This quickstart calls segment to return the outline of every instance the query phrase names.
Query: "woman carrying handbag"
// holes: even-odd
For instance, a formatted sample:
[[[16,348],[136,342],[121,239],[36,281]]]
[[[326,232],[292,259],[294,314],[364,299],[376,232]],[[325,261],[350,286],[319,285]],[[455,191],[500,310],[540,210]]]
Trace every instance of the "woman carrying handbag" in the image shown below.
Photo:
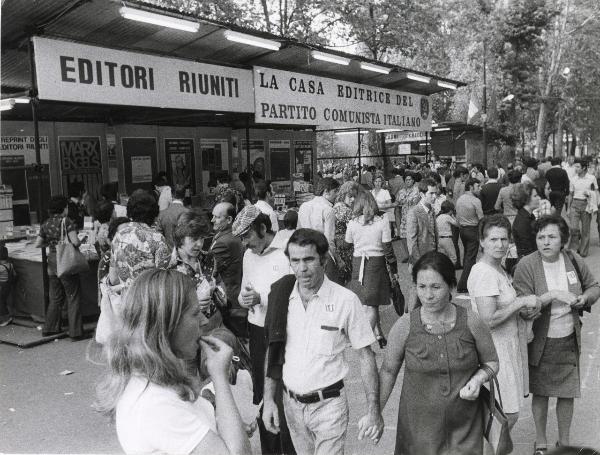
[[[49,303],[45,318],[42,335],[47,336],[61,334],[61,308],[66,302],[69,327],[68,333],[70,338],[74,340],[84,339],[80,299],[81,301],[79,273],[58,275],[57,247],[61,242],[61,237],[67,240],[76,250],[81,244],[77,235],[77,228],[73,221],[67,217],[68,201],[64,196],[55,196],[50,199],[49,206],[49,217],[41,226],[39,235],[34,243],[36,247],[49,247],[48,257]]]

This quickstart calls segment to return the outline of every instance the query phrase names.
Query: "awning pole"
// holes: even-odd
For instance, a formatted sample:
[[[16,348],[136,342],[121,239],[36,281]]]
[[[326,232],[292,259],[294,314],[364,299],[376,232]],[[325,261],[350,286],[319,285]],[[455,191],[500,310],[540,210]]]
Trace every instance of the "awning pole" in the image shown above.
[[[358,155],[359,175],[359,184],[362,184],[362,169],[361,150],[361,135],[360,128],[357,129],[358,135],[357,133],[358,139]]]
[[[36,81],[35,65],[33,43],[31,38],[28,43],[28,52],[29,56],[31,80],[30,103],[32,111],[32,117],[34,132],[34,142],[36,161],[33,170],[37,177],[38,202],[36,210],[38,224],[41,226],[43,221],[42,202],[44,196],[42,187],[43,167],[41,161],[41,156],[39,134],[39,126],[37,112],[39,102]],[[44,318],[49,304],[49,282],[48,277],[46,247],[41,247],[42,261],[42,270],[44,297]]]
[[[254,191],[253,176],[251,171],[250,162],[250,137],[249,116],[246,119],[245,136],[246,134],[246,150],[247,168],[247,172],[249,176],[249,181],[251,182],[251,186],[248,192],[248,197],[252,202],[254,195]]]

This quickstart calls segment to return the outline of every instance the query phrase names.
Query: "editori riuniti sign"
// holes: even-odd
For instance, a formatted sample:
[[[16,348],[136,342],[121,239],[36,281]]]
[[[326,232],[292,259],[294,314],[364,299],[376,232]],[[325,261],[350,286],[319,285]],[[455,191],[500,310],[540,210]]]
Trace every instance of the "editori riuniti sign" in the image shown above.
[[[406,92],[397,91],[332,79],[261,67],[254,67],[255,109],[255,119],[256,123],[317,125],[321,127],[378,129],[395,128],[412,131],[431,131],[431,114],[429,97]]]
[[[46,100],[185,109],[222,111],[253,113],[254,109],[252,72],[248,70],[194,62],[185,60],[155,56],[39,37],[34,37],[35,59],[39,99]]]

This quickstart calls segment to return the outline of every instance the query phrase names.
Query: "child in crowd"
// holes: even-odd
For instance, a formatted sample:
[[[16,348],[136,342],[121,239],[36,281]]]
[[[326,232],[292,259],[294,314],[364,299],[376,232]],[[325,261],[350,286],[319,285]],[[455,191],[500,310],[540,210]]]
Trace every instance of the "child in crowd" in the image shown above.
[[[453,202],[446,200],[441,204],[441,208],[436,220],[438,235],[438,251],[444,254],[456,265],[457,263],[457,257],[456,252],[452,238],[452,226],[459,226],[455,218],[455,208]]]
[[[9,259],[8,255],[8,251],[4,244],[0,244],[0,328],[9,325],[13,319],[8,310],[8,299],[13,283],[16,278],[16,273],[13,265]]]

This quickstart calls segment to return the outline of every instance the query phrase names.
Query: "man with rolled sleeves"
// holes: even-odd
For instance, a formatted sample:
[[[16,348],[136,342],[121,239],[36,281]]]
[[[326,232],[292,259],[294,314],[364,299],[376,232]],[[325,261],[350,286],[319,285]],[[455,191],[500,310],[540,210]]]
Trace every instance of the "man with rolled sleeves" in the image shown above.
[[[467,282],[472,266],[476,263],[479,245],[478,232],[478,226],[479,222],[484,216],[481,202],[478,197],[480,192],[480,180],[471,178],[465,182],[465,193],[457,200],[456,207],[456,213],[460,231],[460,235],[464,248],[464,268],[457,286],[457,291],[463,293],[467,293]]]
[[[297,453],[303,455],[343,455],[349,415],[344,379],[349,369],[344,354],[345,348],[350,344],[358,353],[361,374],[367,397],[367,413],[358,421],[359,439],[366,436],[378,442],[383,430],[383,419],[380,412],[378,375],[374,354],[370,347],[375,337],[357,296],[349,290],[329,280],[324,273],[328,252],[328,242],[323,234],[312,229],[298,229],[291,236],[285,250],[294,273],[275,282],[271,289],[265,327],[268,346],[265,383],[263,421],[267,431],[278,433],[280,424],[275,398],[278,391],[283,388],[283,405],[290,434]]]

